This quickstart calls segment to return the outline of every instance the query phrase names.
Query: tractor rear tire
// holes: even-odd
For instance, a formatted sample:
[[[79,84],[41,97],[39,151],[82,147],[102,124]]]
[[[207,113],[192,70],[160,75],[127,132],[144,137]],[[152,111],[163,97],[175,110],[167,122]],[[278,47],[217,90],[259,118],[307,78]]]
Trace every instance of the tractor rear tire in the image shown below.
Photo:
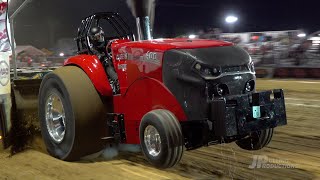
[[[100,139],[107,134],[105,124],[107,117],[106,109],[98,93],[90,80],[83,70],[75,66],[66,66],[57,69],[45,76],[41,84],[39,94],[39,116],[42,136],[49,154],[59,159],[69,161],[75,161],[84,156],[99,152],[103,149],[105,143]]]
[[[158,168],[169,168],[174,166],[180,161],[183,154],[184,148],[183,136],[180,124],[174,114],[169,111],[160,109],[151,111],[144,116],[140,124],[139,132],[141,147],[144,154],[148,161],[153,165]]]
[[[241,148],[245,150],[258,150],[263,148],[269,144],[272,138],[274,129],[272,128],[264,130],[255,132],[254,132],[250,134],[246,137],[235,142]]]

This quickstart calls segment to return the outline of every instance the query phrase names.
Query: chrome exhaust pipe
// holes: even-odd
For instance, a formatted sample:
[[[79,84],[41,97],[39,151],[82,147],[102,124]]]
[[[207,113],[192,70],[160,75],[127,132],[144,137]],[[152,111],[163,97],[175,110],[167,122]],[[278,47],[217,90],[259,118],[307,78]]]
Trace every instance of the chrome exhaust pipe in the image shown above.
[[[137,37],[139,41],[142,40],[151,40],[152,38],[152,32],[151,25],[154,22],[150,23],[150,17],[150,16],[154,16],[155,4],[155,0],[127,0],[127,3],[131,11],[136,18],[136,23],[138,36]],[[153,17],[151,18],[152,20],[153,18]]]
[[[150,24],[149,16],[145,16],[147,17],[137,17],[136,20],[137,31],[138,35],[138,39],[139,41],[142,40],[151,40],[152,38]]]

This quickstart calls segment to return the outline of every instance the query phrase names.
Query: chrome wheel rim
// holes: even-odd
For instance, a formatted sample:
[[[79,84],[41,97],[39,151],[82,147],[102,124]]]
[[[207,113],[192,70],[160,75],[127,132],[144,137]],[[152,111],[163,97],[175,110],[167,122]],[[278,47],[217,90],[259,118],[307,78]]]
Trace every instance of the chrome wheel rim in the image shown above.
[[[161,152],[161,140],[160,135],[156,128],[154,126],[150,125],[149,125],[145,128],[144,133],[144,142],[146,146],[147,150],[150,155],[154,157],[158,156]]]
[[[51,138],[57,143],[61,143],[64,139],[66,126],[65,121],[65,113],[63,105],[61,100],[59,96],[55,93],[51,93],[49,97],[47,99],[45,105],[46,124],[48,132]]]

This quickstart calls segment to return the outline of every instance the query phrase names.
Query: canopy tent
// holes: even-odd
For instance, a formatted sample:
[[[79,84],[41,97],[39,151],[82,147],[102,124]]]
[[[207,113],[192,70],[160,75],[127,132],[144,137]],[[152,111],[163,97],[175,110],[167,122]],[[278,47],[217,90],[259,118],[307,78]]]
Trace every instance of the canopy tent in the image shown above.
[[[24,45],[26,46],[17,46],[16,49],[16,54],[21,54],[23,52],[29,55],[36,56],[46,56],[46,53],[42,51],[41,50],[34,47],[35,46],[28,45]]]

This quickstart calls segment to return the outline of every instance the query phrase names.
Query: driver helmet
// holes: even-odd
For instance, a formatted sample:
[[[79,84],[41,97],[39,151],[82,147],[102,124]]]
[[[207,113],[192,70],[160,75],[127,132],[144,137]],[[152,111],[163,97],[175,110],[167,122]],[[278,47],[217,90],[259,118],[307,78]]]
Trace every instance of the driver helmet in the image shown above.
[[[103,43],[104,43],[104,32],[102,28],[98,26],[94,26],[93,28],[92,26],[89,32],[89,38],[91,42],[95,45],[99,45]]]

